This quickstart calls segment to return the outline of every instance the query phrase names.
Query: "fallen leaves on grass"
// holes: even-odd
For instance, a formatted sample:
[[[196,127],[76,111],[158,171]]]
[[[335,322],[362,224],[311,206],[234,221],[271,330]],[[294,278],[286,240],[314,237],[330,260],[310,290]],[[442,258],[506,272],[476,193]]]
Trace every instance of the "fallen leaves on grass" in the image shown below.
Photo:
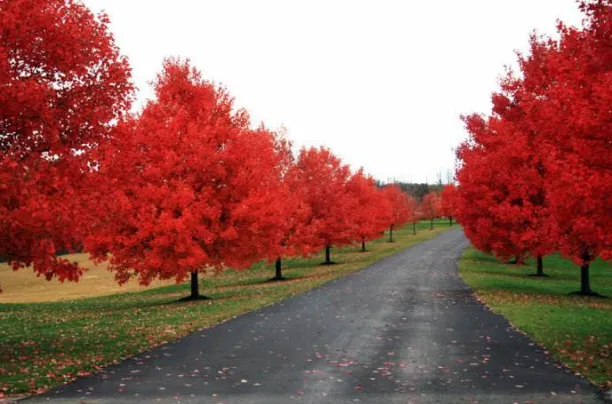
[[[264,282],[274,273],[265,265],[241,272],[228,271],[220,276],[212,276],[202,280],[204,293],[212,296],[212,300],[177,303],[178,299],[188,293],[188,285],[173,285],[137,293],[121,294],[89,299],[49,303],[23,304],[0,304],[0,393],[11,396],[25,393],[36,394],[99,370],[104,366],[114,363],[202,328],[206,328],[253,310],[303,292],[321,284],[357,270],[416,243],[430,239],[449,228],[444,227],[432,232],[422,232],[412,237],[410,228],[396,232],[396,243],[390,244],[383,240],[372,242],[367,253],[357,252],[351,247],[337,251],[336,258],[344,264],[331,267],[319,266],[322,257],[305,260],[288,261],[285,274],[293,279],[289,282],[275,283]]]
[[[595,372],[606,375],[608,379],[601,383],[601,388],[612,385],[612,342],[602,340],[594,335],[591,335],[582,341],[575,341],[571,339],[560,341],[555,343],[552,348],[558,355],[571,363],[572,369],[582,374],[587,374],[590,372]]]

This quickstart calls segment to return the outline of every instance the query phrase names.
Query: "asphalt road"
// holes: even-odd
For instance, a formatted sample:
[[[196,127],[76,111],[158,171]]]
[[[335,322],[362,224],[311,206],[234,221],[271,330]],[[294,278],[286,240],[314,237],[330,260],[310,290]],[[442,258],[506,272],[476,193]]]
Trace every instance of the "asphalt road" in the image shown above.
[[[27,404],[43,402],[124,403],[340,403],[589,403],[600,402],[595,388],[586,381],[573,375],[547,356],[525,336],[512,328],[502,317],[492,313],[472,298],[470,291],[457,276],[456,260],[468,243],[460,230],[454,230],[381,261],[364,270],[273,306],[245,315],[210,329],[204,330],[106,369],[103,373],[78,380],[45,395],[26,400]]]

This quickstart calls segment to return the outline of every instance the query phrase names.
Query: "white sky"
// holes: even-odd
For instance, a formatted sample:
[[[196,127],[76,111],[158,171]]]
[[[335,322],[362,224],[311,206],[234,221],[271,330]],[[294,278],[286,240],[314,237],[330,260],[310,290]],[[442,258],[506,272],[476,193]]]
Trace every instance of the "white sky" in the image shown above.
[[[95,13],[103,9],[109,14],[117,43],[130,60],[138,92],[138,105],[152,94],[148,84],[158,71],[165,56],[189,57],[208,79],[225,85],[236,100],[237,106],[247,108],[254,124],[264,121],[268,127],[276,128],[284,124],[296,146],[325,145],[355,169],[362,166],[377,178],[386,181],[393,179],[417,182],[435,182],[439,171],[445,173],[454,166],[453,148],[466,136],[459,114],[490,111],[490,96],[505,65],[515,63],[514,49],[525,49],[531,30],[554,35],[557,18],[576,26],[582,19],[574,0],[443,0],[434,1],[279,0],[275,1],[233,0],[202,1],[198,0],[83,0]]]

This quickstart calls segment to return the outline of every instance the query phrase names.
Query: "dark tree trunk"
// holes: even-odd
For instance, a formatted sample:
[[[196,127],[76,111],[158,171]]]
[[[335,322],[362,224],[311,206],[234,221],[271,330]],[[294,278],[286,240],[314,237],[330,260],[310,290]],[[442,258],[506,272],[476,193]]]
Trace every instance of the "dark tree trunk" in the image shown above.
[[[284,279],[282,275],[282,260],[279,256],[276,261],[275,264],[275,279],[279,280]]]
[[[414,220],[412,223],[413,227],[412,225],[413,229],[413,235],[416,235],[416,223]]]
[[[592,292],[590,284],[590,274],[589,276],[590,263],[593,257],[589,254],[588,249],[584,249],[582,255],[582,263],[580,267],[581,271],[581,288],[579,292],[575,292],[571,294],[598,297],[605,297],[596,292]]]
[[[393,237],[393,225],[391,225],[390,228],[389,238],[389,242],[394,242]]]
[[[543,257],[542,256],[538,254],[537,257],[537,271],[536,275],[539,276],[544,276],[543,259]]]
[[[581,266],[581,289],[580,293],[585,295],[589,295],[593,294],[593,293],[590,287],[589,270],[589,261],[584,261],[582,265]]]
[[[326,245],[325,250],[325,264],[332,264],[331,257],[331,247],[330,245]]]
[[[433,230],[433,220],[435,219],[430,219],[430,230]]]
[[[452,227],[453,223],[453,219],[454,218],[450,217],[449,218],[450,227]]]
[[[270,281],[268,282],[283,281],[287,279],[282,275],[282,258],[278,257],[275,262],[275,276],[267,281]]]
[[[190,299],[196,299],[200,298],[199,289],[198,271],[194,271],[192,272],[191,273],[191,292]]]
[[[365,252],[366,252],[366,243],[364,239],[362,239],[362,250],[360,251]]]
[[[199,294],[199,288],[198,271],[191,271],[190,286],[191,291],[190,295],[180,299],[178,300],[180,301],[207,300],[211,298]]]

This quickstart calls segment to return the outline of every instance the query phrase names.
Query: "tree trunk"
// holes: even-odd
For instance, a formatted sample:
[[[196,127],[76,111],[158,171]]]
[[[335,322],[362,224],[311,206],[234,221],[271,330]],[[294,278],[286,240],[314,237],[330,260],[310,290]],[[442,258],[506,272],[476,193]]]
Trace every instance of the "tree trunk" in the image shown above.
[[[365,239],[362,239],[362,252],[366,252],[366,244]]]
[[[178,300],[180,301],[207,300],[211,298],[199,294],[199,288],[198,271],[191,271],[190,287],[191,291],[190,295],[180,299]]]
[[[283,277],[282,272],[282,258],[278,257],[275,262],[275,276],[267,281],[271,282],[280,281],[286,280],[287,279]]]
[[[413,235],[416,235],[416,222],[414,221],[412,222],[413,228]]]
[[[325,264],[332,264],[331,257],[331,247],[330,245],[326,245],[325,252]]]
[[[196,299],[200,298],[199,289],[198,273],[197,271],[193,271],[192,273],[191,271],[191,292],[190,299]]]
[[[538,254],[537,257],[537,271],[536,275],[539,276],[544,276],[543,263],[543,258],[542,256]]]
[[[389,238],[389,242],[393,242],[394,241],[393,238],[393,225],[391,225],[390,228]]]
[[[453,223],[453,219],[454,218],[450,217],[449,218],[450,227],[452,227]]]
[[[433,230],[433,220],[435,219],[430,219],[430,230]]]
[[[278,257],[275,263],[275,279],[279,280],[284,279],[282,275],[282,259],[279,257]]]
[[[591,287],[590,289],[589,268],[589,262],[585,260],[581,266],[581,289],[580,293],[585,295],[589,295],[592,294]]]

